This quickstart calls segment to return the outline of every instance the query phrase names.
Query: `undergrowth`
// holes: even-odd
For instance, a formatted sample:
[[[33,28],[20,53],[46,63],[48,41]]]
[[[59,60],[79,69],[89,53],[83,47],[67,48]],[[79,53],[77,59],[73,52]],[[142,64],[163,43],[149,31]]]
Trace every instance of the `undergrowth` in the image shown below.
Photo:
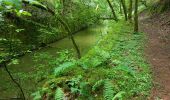
[[[143,33],[139,33],[133,34],[131,30],[132,30],[131,24],[121,21],[118,23],[113,22],[109,26],[107,34],[97,43],[95,47],[90,50],[86,55],[79,60],[77,60],[68,55],[70,51],[63,51],[59,53],[57,58],[49,55],[45,56],[46,61],[42,68],[50,67],[51,70],[47,71],[47,73],[41,73],[40,76],[44,76],[45,81],[43,86],[38,89],[33,95],[35,100],[50,99],[61,100],[65,99],[72,100],[70,99],[87,100],[121,100],[142,99],[146,99],[148,95],[149,91],[151,87],[151,78],[150,73],[149,66],[146,61],[143,53],[145,37]],[[40,56],[36,56],[36,60],[40,58]],[[46,54],[39,54],[44,56]],[[39,68],[39,66],[36,67]]]

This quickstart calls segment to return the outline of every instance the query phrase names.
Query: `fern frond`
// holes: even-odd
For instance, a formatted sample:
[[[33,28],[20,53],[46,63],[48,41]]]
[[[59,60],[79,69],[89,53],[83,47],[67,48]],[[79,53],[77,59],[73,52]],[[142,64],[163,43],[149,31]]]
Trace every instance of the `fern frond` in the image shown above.
[[[64,93],[61,88],[57,88],[56,92],[55,93],[55,100],[64,100]]]
[[[103,81],[102,79],[98,81],[93,85],[92,90],[93,91],[94,91],[101,86],[104,85],[104,79]]]
[[[121,91],[119,92],[114,96],[112,100],[118,100],[116,99],[120,100],[123,100],[123,95],[127,92]]]
[[[75,66],[75,63],[73,62],[67,62],[63,64],[56,68],[55,69],[54,73],[56,77],[60,75],[66,71],[67,71],[71,68]]]
[[[113,96],[114,96],[114,92],[113,88],[112,84],[113,85],[111,81],[110,80],[106,80],[104,83],[104,100],[112,100]]]
[[[41,100],[42,96],[41,98],[41,94],[40,91],[37,91],[37,92],[30,94],[33,96],[33,100]]]

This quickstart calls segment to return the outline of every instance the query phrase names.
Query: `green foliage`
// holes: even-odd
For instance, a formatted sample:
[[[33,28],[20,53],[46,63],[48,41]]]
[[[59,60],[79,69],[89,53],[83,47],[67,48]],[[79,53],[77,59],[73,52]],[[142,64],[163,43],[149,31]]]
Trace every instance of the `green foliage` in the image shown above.
[[[79,89],[79,85],[81,81],[82,77],[81,75],[76,78],[72,78],[68,83],[69,86],[70,84],[71,93],[76,94],[78,94],[82,91]]]
[[[55,67],[54,73],[56,77],[57,77],[65,72],[69,71],[69,70],[74,68],[75,67],[75,63],[73,62],[66,62],[64,63],[58,67],[56,69]]]
[[[59,57],[54,60],[51,56],[43,54],[41,57],[42,61],[49,59],[45,66],[53,66],[53,73],[49,73],[50,75],[47,74],[47,78],[48,80],[43,87],[46,87],[49,91],[44,92],[53,95],[50,91],[56,90],[56,87],[61,87],[63,91],[66,91],[69,95],[66,97],[84,100],[87,99],[93,99],[118,100],[116,99],[122,100],[126,100],[132,97],[140,96],[144,98],[147,96],[150,86],[151,86],[148,66],[142,57],[143,57],[142,48],[144,39],[143,34],[131,34],[130,29],[130,25],[124,26],[124,22],[121,23],[113,24],[115,35],[110,32],[104,37],[100,40],[98,44],[90,50],[84,57],[79,60],[75,60],[72,56],[68,51],[64,51],[57,53]],[[40,57],[36,58],[37,59]]]
[[[104,80],[100,80],[98,81],[93,85],[92,89],[94,92],[97,88],[98,90],[103,84],[104,86],[105,81]]]
[[[4,24],[0,25],[1,26],[3,27],[0,28],[0,32],[1,32],[5,33],[1,35],[3,35],[0,39],[0,48],[2,48],[4,52],[8,53],[9,52],[14,55],[16,55],[16,53],[21,51],[23,49],[21,45],[22,45],[22,41],[18,38],[17,39],[17,35],[21,32],[21,29],[18,29],[15,25],[11,24],[5,24],[3,21],[2,23]]]
[[[66,98],[85,100],[97,100],[101,99],[108,100],[131,100],[131,97],[141,96],[146,97],[151,86],[150,77],[148,66],[146,62],[143,57],[143,50],[142,48],[144,40],[143,41],[144,36],[141,34],[132,34],[132,30],[131,25],[123,21],[119,21],[118,23],[110,21],[106,21],[107,25],[106,34],[102,34],[101,39],[88,52],[88,53],[78,60],[74,58],[72,51],[66,50],[59,51],[55,54],[43,53],[34,53],[35,67],[28,74],[22,73],[18,73],[17,76],[22,80],[28,80],[30,79],[36,81],[36,82],[40,88],[36,92],[32,94],[35,100],[47,99],[50,100],[62,100]],[[4,23],[0,23],[2,33],[7,36],[0,38],[0,42],[6,50],[9,46],[12,51],[18,50],[18,47],[22,48],[22,44],[31,46],[35,48],[42,43],[50,43],[67,36],[67,32],[59,22],[56,17],[61,17],[66,22],[73,33],[91,25],[97,24],[99,17],[111,17],[110,12],[106,1],[94,0],[65,0],[62,4],[60,0],[50,1],[41,0],[42,4],[40,1],[32,0],[23,0],[31,4],[23,8],[22,8],[20,0],[0,0],[0,21]],[[8,21],[4,16],[6,12],[10,12],[18,17],[18,19],[13,21]],[[114,1],[112,2],[117,13],[119,13],[119,1]],[[55,11],[55,15],[50,15],[49,8],[53,11]],[[0,56],[5,56],[10,53],[0,53]],[[18,61],[17,60],[13,60],[12,63],[17,65]],[[40,9],[32,6],[37,6],[45,10],[44,12]],[[29,18],[26,16],[30,16]]]
[[[32,16],[31,13],[27,12],[28,11],[18,10],[20,11],[15,10],[16,15],[20,17],[21,16]]]
[[[23,0],[28,2],[32,5],[40,6],[47,10],[47,7],[39,2],[35,0]]]
[[[67,34],[63,32],[56,28],[57,29],[52,28],[50,32],[48,29],[44,29],[40,28],[38,31],[42,33],[38,36],[38,40],[40,43],[44,43],[49,44],[47,43],[55,42],[57,38],[59,39],[65,37],[63,36],[67,36]]]
[[[34,78],[36,78],[36,80],[40,80],[46,78],[48,78],[46,77],[50,74],[48,73],[55,73],[53,74],[57,77],[73,68],[76,67],[76,64],[73,58],[72,57],[72,52],[67,50],[60,50],[62,51],[58,51],[57,54],[56,52],[57,58],[53,56],[48,53],[38,53],[34,55],[34,60],[37,64],[38,63],[35,69],[36,70]],[[43,70],[41,69],[46,70],[46,72],[40,71]],[[46,66],[49,66],[47,70]],[[42,62],[44,63],[39,63]]]
[[[19,0],[14,0],[16,1],[12,0],[0,0],[0,6],[4,6],[5,5],[7,9],[8,7],[8,9],[13,7],[19,10],[20,8],[21,10],[21,1]]]
[[[33,100],[40,100],[42,98],[40,92],[41,91],[38,91],[32,94],[33,98],[34,96]]]
[[[74,96],[79,95],[79,98],[89,98],[90,100],[91,97],[89,83],[84,81],[82,76],[80,75],[76,77],[71,79],[71,80],[68,81],[68,85],[70,89],[71,94]]]
[[[14,0],[16,1],[12,0],[1,0],[0,3],[0,9],[1,7],[0,12],[6,13],[5,12],[15,13],[16,15],[20,17],[21,16],[30,16],[32,15],[28,12],[23,10],[22,8],[22,4],[20,0]]]
[[[64,93],[62,89],[58,87],[55,93],[55,100],[64,100]]]
[[[12,59],[12,61],[7,65],[15,64],[13,65],[19,64],[19,60],[17,59]]]
[[[80,65],[84,68],[92,67],[96,67],[107,64],[107,60],[108,61],[110,57],[109,53],[101,48],[100,48],[97,46],[96,45],[93,49],[93,50],[90,51],[88,56],[83,57],[80,61]],[[94,55],[95,55],[94,57],[90,57]]]
[[[78,31],[84,28],[97,22],[99,14],[95,11],[95,7],[81,1],[82,0],[72,1],[67,1],[63,4],[58,0],[53,1],[33,0],[23,0],[23,1],[28,3],[28,5],[20,6],[22,7],[18,7],[15,5],[20,5],[22,4],[20,0],[15,1],[11,0],[0,0],[3,2],[1,3],[6,2],[6,3],[1,5],[2,9],[2,14],[0,14],[0,15],[4,16],[4,13],[9,12],[11,12],[21,18],[22,19],[17,20],[11,23],[18,24],[16,25],[20,28],[24,28],[26,30],[20,33],[23,33],[19,35],[16,36],[19,37],[23,42],[23,46],[27,46],[25,48],[33,49],[32,48],[32,46],[28,46],[28,44],[31,45],[38,46],[42,43],[50,43],[63,38],[67,36],[67,32],[59,22],[56,17],[57,16],[62,16],[63,20],[68,23],[68,24],[70,28],[73,33]],[[54,16],[48,13],[48,11],[47,7],[49,7],[52,11],[56,11]],[[42,12],[41,8],[47,10]],[[0,19],[4,20],[4,18],[0,16]],[[93,3],[93,1],[88,1],[89,3]],[[41,7],[37,8],[33,6]],[[30,18],[26,17],[30,15]],[[26,39],[25,35],[26,36],[28,37]]]
[[[57,99],[62,98],[63,96],[62,91],[64,91],[66,98],[70,98],[84,100],[88,99],[89,100],[93,99],[96,100],[100,99],[113,100],[121,99],[124,100],[131,99],[131,97],[141,96],[141,97],[145,98],[148,94],[151,85],[150,78],[151,78],[149,72],[148,65],[143,58],[143,42],[144,36],[142,33],[136,34],[131,34],[131,25],[124,22],[109,24],[108,29],[109,30],[89,52],[79,60],[75,59],[73,55],[72,51],[66,50],[59,51],[55,54],[44,53],[40,52],[41,53],[35,53],[34,58],[36,65],[34,69],[30,72],[26,74],[24,73],[20,73],[16,75],[19,79],[24,80],[30,80],[30,79],[42,84],[38,90],[33,94],[34,100],[40,100],[44,97],[48,97],[46,98],[54,100],[58,94]],[[12,30],[15,32],[20,32],[25,31],[21,28],[18,28],[18,30]],[[7,40],[2,38],[2,42]],[[18,62],[14,60],[14,64]],[[0,53],[4,56],[5,54]],[[114,28],[114,30],[111,29]]]
[[[112,85],[113,85],[111,81],[109,80],[105,80],[104,85],[104,91],[103,89],[104,93],[104,99],[107,100],[112,100],[113,97],[115,92],[114,93],[114,89]]]
[[[118,92],[115,96],[114,96],[112,100],[118,100],[116,99],[120,100],[123,100],[123,95],[126,93],[123,91]]]

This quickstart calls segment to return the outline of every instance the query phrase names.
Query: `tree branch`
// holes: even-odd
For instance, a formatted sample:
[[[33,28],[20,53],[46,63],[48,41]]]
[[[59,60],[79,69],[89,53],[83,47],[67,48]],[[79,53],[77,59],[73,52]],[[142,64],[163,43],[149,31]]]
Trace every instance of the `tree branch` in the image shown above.
[[[23,98],[21,99],[26,100],[25,97],[23,90],[21,86],[13,77],[7,67],[5,61],[3,64],[6,71],[10,77],[13,82],[17,85],[20,90],[22,94],[22,96]]]

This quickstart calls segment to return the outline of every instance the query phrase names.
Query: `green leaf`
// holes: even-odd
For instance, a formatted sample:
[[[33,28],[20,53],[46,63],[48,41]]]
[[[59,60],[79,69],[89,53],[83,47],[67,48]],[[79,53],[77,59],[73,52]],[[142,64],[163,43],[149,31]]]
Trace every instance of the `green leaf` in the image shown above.
[[[21,4],[21,0],[2,0],[3,3],[7,6],[11,6],[18,10],[21,9],[22,5]]]
[[[63,73],[63,72],[67,71],[71,68],[75,66],[75,63],[73,62],[65,62],[65,63],[56,68],[55,69],[54,73],[56,77]]]
[[[19,60],[17,59],[12,59],[12,61],[8,64],[10,65],[14,65],[12,64],[16,65],[19,64]]]
[[[104,84],[104,79],[103,81],[102,79],[98,81],[93,85],[92,90],[94,91],[98,88]]]
[[[38,91],[32,94],[33,98],[33,100],[41,100],[41,96],[40,91]]]
[[[57,88],[56,92],[55,93],[55,100],[64,100],[64,93],[61,88]]]
[[[39,2],[34,0],[24,0],[27,1],[32,5],[35,5],[43,7],[45,9],[47,9],[47,7]]]
[[[104,100],[112,100],[113,96],[114,96],[114,92],[113,88],[112,84],[113,85],[111,81],[110,80],[106,80],[104,84]]]
[[[15,31],[18,33],[25,30],[26,29],[16,29]]]

